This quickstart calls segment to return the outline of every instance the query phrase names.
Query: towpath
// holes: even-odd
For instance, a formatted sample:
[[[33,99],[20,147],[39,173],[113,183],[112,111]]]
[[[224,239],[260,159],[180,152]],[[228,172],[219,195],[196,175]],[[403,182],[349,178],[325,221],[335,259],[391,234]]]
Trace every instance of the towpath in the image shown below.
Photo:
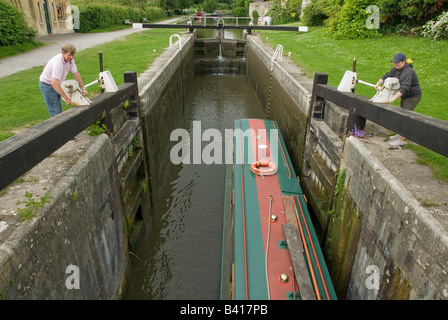
[[[93,33],[80,33],[60,34],[52,36],[46,36],[36,37],[35,40],[45,43],[45,45],[24,53],[0,59],[0,78],[8,76],[17,72],[40,66],[44,66],[50,58],[59,53],[63,44],[68,43],[72,43],[76,47],[78,52],[94,46],[121,38],[133,33],[140,32],[145,29],[134,28],[130,28],[111,32]],[[161,21],[156,23],[171,23],[181,19],[181,17],[177,17],[170,19]]]

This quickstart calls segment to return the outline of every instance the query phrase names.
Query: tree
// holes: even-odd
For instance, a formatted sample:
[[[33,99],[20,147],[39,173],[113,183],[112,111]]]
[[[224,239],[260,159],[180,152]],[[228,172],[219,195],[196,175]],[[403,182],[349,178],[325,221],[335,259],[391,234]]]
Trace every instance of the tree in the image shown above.
[[[203,8],[205,12],[209,12],[210,13],[216,10],[217,10],[218,6],[218,1],[216,0],[204,0],[203,4]]]
[[[157,6],[158,6],[167,11],[177,9],[181,7],[180,5],[180,1],[178,0],[157,0],[156,2]]]

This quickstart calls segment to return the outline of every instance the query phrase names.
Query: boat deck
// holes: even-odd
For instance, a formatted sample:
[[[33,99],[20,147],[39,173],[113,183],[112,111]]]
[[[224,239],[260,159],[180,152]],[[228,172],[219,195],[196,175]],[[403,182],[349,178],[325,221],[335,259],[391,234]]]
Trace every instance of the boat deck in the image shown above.
[[[301,188],[296,176],[282,137],[275,120],[242,119],[235,122],[234,147],[234,164],[228,167],[226,187],[226,203],[224,215],[223,263],[221,285],[221,298],[226,299],[256,299],[293,300],[336,299],[335,293]],[[270,167],[259,168],[266,173],[259,174],[253,173],[261,163],[269,163]]]

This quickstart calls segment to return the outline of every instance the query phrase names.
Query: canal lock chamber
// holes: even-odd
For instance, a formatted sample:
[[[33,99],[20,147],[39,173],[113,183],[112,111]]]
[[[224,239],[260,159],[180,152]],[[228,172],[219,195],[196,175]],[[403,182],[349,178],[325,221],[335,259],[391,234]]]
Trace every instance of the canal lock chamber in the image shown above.
[[[212,138],[206,139],[203,134],[209,130],[216,130],[224,137],[226,129],[232,129],[235,118],[266,118],[267,114],[279,123],[290,152],[294,166],[301,168],[305,142],[306,120],[306,106],[299,105],[308,103],[306,91],[292,96],[279,80],[276,71],[284,74],[285,70],[270,69],[272,53],[261,48],[258,36],[248,35],[241,30],[219,34],[217,30],[206,29],[185,34],[180,38],[181,44],[176,43],[149,69],[139,77],[142,124],[150,188],[151,205],[141,216],[145,225],[139,232],[138,240],[131,248],[132,267],[122,299],[219,299],[223,205],[224,201],[226,141],[214,141],[222,146],[221,163],[206,164],[202,158],[199,164],[193,158],[194,147],[190,141],[182,141],[189,145],[190,157],[186,164],[172,164],[172,147],[179,146],[180,138],[172,135],[175,130],[185,130],[192,141],[201,140],[200,151],[210,145]],[[280,79],[285,80],[285,76],[281,74]],[[254,38],[252,45],[247,42]]]

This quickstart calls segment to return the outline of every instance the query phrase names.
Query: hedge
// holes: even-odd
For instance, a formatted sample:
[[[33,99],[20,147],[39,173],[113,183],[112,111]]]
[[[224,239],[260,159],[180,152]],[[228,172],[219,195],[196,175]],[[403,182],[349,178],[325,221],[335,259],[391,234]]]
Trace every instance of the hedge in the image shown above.
[[[148,21],[165,17],[165,13],[161,8],[157,7],[134,8],[126,6],[106,4],[89,4],[87,5],[79,5],[80,13],[80,17],[79,32],[85,33],[98,28],[99,30],[108,28],[112,26],[122,25],[126,19],[132,22],[143,22],[145,18]]]
[[[3,0],[0,0],[0,46],[5,46],[18,44],[32,41],[35,34],[32,28],[28,27],[24,17],[23,13],[11,4],[7,3]]]

